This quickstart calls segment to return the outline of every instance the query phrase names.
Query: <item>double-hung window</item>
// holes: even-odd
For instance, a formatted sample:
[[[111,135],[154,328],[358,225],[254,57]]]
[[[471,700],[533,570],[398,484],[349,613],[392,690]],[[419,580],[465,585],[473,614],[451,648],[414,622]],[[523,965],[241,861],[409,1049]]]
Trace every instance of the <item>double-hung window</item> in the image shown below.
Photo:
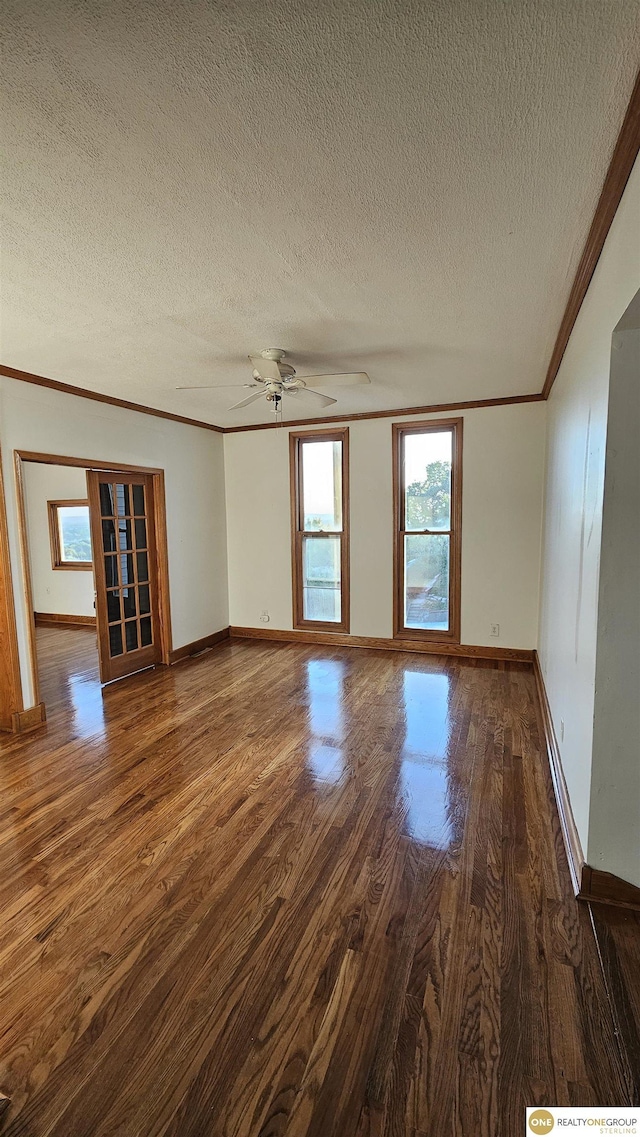
[[[393,424],[395,556],[394,561],[394,636],[402,638],[460,642],[461,509],[462,505],[462,418],[414,424]]]
[[[293,588],[293,622],[295,628],[349,632],[348,430],[290,433]]]

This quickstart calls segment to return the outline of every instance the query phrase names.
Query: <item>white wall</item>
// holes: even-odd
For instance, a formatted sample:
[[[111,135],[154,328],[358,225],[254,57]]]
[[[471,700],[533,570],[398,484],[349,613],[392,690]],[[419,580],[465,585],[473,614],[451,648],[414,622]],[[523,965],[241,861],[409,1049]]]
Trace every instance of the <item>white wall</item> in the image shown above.
[[[35,612],[95,616],[93,575],[92,570],[52,569],[47,501],[82,499],[87,498],[86,471],[80,468],[29,463],[23,466],[28,540],[34,608]]]
[[[542,402],[471,410],[463,413],[462,643],[525,648],[536,647],[545,415]],[[263,627],[259,613],[269,610],[271,628],[292,629],[290,506],[288,432],[285,428],[229,434],[224,437],[227,499],[230,618],[231,625]],[[393,547],[391,421],[416,421],[402,416],[350,423],[351,547],[351,634],[389,638],[393,633],[392,551]],[[500,623],[500,639],[489,637],[490,623]]]
[[[540,659],[575,820],[585,854],[588,848],[597,632],[597,619],[608,394],[612,332],[640,285],[640,162],[636,163],[573,331],[548,403],[547,453],[539,647]]]
[[[613,342],[608,417],[599,591],[592,773],[587,859],[590,865],[615,874],[640,886],[640,395],[640,291],[632,304],[636,327],[615,331]]]
[[[0,442],[5,479],[10,546],[15,589],[21,669],[25,707],[33,704],[27,645],[27,629],[19,551],[13,461],[14,448],[83,458],[151,466],[165,469],[168,549],[173,644],[176,648],[227,626],[228,618],[223,446],[220,434],[2,377],[0,381]]]

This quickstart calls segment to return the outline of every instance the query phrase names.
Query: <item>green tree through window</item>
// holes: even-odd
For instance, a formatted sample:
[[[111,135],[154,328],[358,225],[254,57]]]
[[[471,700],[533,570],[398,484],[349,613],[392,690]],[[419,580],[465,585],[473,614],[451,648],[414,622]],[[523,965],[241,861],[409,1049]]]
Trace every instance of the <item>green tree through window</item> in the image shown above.
[[[425,480],[412,482],[406,489],[406,519],[405,524],[407,529],[448,529],[450,522],[451,466],[450,462],[436,461],[426,465]]]

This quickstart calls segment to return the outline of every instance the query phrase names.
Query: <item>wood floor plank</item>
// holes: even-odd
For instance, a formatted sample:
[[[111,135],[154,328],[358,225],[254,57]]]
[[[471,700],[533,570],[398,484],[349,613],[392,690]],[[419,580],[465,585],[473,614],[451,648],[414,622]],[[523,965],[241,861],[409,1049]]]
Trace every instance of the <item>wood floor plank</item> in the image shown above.
[[[99,689],[94,634],[90,629],[39,628],[39,661],[48,721],[39,733],[3,739],[0,748],[0,1006],[0,1091],[9,1101],[0,1120],[8,1137],[468,1137],[511,1137],[523,1129],[525,1104],[632,1104],[640,1084],[628,1054],[638,1047],[636,971],[640,927],[633,914],[620,914],[600,930],[602,964],[587,909],[573,898],[543,749],[533,676],[528,665],[256,641],[228,641],[201,657]]]

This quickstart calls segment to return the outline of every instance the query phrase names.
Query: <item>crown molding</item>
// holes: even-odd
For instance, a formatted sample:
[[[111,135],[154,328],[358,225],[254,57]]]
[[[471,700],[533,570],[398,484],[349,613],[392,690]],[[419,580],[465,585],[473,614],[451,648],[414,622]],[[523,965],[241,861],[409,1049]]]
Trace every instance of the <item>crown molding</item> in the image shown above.
[[[329,428],[335,423],[398,417],[439,413],[451,411],[510,405],[543,401],[542,393],[530,394],[436,404],[414,407],[397,408],[388,410],[347,414],[329,417],[300,419],[287,421],[235,426],[222,428],[224,434],[250,431],[313,426],[321,424]]]
[[[216,425],[161,410],[80,387],[0,364],[0,375],[35,385],[52,389],[64,393],[116,406],[125,409],[217,432],[222,434],[222,428]]]
[[[570,337],[627,183],[640,149],[640,76],[639,72],[612,156],[582,255],[576,273],[549,364],[542,394],[544,399],[548,398],[558,373]]]

